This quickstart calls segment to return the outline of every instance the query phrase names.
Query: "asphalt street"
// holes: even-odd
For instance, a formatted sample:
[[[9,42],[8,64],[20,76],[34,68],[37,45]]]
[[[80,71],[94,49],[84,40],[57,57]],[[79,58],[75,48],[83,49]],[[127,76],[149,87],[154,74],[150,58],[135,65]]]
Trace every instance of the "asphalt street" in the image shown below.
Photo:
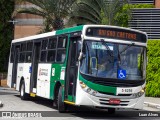
[[[121,119],[119,118],[126,119],[160,119],[160,111],[156,109],[145,106],[144,105],[144,110],[141,111],[137,110],[127,110],[121,109],[117,110],[115,114],[108,114],[107,111],[98,110],[85,107],[76,107],[70,106],[67,112],[68,113],[59,113],[56,108],[55,110],[52,106],[52,101],[50,100],[45,99],[41,98],[29,98],[31,99],[25,101],[21,100],[19,96],[19,92],[15,91],[14,89],[4,88],[1,87],[0,90],[0,101],[2,101],[3,105],[4,106],[0,107],[0,119],[4,120],[6,119],[8,120],[9,118],[4,117],[7,114],[12,114],[12,118],[9,119],[18,120],[22,119],[25,120],[32,120],[30,119],[39,120],[46,120],[50,119],[62,120],[68,120],[93,119]],[[146,116],[144,115],[146,114],[148,115],[148,112],[149,110],[152,116]],[[23,116],[23,118],[19,117],[17,117],[18,115]],[[29,118],[28,119],[28,114],[31,117]],[[156,114],[157,115],[159,116],[157,118]],[[154,115],[155,115],[154,118],[153,115]]]

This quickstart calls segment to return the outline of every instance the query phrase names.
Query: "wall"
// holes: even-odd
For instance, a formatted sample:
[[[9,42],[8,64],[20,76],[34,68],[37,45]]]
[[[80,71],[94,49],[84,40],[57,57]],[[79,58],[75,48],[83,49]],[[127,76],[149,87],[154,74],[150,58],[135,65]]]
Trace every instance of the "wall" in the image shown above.
[[[155,0],[155,6],[156,8],[160,8],[160,0]]]
[[[43,18],[39,16],[30,14],[20,13],[22,14],[17,14],[14,19],[16,21],[14,31],[14,39],[20,38],[33,35],[37,34],[42,30],[43,24]],[[36,7],[35,5],[25,2],[19,2],[21,3],[16,3],[15,8],[15,9],[24,8]]]

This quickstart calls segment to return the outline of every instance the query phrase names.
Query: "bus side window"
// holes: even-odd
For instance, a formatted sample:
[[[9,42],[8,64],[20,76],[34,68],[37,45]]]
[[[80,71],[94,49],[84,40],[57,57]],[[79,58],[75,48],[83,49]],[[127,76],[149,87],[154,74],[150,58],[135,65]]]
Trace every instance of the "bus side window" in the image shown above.
[[[67,44],[67,37],[59,37],[58,40],[58,48],[66,48]]]
[[[19,56],[19,62],[24,62],[25,60],[25,55],[26,47],[26,43],[24,42],[25,43],[21,43],[20,51]]]
[[[14,59],[14,51],[15,47],[12,43],[12,45],[10,53],[10,63],[13,63]]]
[[[45,50],[47,49],[48,42],[48,39],[44,39],[43,41],[42,39],[42,48],[40,49]]]
[[[26,50],[26,43],[22,43],[21,46],[20,52],[25,52]]]
[[[29,41],[31,42],[27,42],[26,55],[26,62],[31,62],[32,58],[32,52],[33,42]]]
[[[47,61],[50,62],[55,62],[56,49],[57,41],[57,37],[53,37],[55,38],[51,38],[49,39],[48,50]]]
[[[27,52],[26,55],[26,62],[31,62],[32,54],[32,52]]]
[[[56,62],[64,62],[66,57],[66,51],[67,41],[67,37],[66,36],[64,37],[59,37],[58,40],[57,53]]]
[[[57,37],[53,38],[50,38],[49,40],[48,49],[56,49],[57,39]]]
[[[54,50],[48,50],[48,52],[47,61],[52,62],[56,61],[55,60],[55,57],[56,51]]]
[[[57,52],[57,56],[56,61],[59,62],[64,62],[65,60],[66,54],[66,50],[58,50]]]
[[[48,43],[48,39],[43,39],[45,40],[42,40],[41,53],[40,61],[42,62],[46,62],[47,54],[47,49]]]

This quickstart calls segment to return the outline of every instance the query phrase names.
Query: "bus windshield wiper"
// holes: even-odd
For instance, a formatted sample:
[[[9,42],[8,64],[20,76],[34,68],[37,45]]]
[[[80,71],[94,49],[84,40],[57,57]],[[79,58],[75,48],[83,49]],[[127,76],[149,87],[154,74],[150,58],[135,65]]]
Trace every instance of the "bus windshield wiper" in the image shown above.
[[[112,58],[113,56],[112,52],[109,47],[103,39],[100,39],[102,43],[102,45],[104,45],[105,46],[108,51],[109,49],[109,54]]]
[[[129,45],[120,52],[119,54],[121,54],[128,49],[134,45],[136,44],[134,43],[133,43]]]

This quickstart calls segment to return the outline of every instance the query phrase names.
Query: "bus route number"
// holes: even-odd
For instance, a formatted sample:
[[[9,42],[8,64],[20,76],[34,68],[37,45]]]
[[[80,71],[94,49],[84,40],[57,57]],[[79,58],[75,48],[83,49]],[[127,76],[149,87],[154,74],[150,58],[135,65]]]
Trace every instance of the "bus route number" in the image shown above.
[[[122,92],[125,93],[132,93],[132,89],[122,89]]]

